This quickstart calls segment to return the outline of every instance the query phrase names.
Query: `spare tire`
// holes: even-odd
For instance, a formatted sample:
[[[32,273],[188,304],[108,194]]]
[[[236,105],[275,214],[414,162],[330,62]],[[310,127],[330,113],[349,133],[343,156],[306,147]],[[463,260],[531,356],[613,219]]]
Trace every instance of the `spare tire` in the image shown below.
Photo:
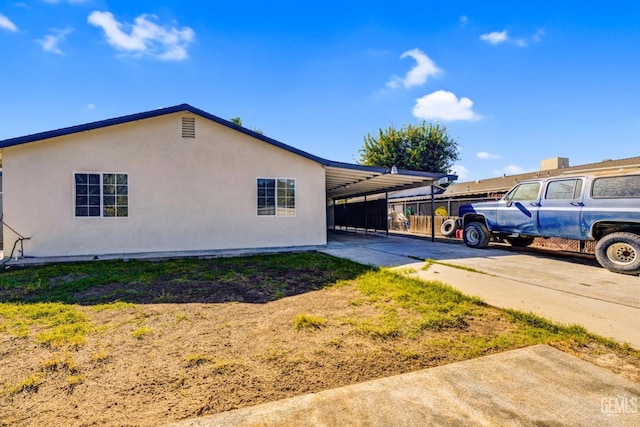
[[[454,219],[448,219],[443,222],[443,223],[441,227],[441,234],[445,237],[453,237],[455,234],[458,227],[457,221]]]

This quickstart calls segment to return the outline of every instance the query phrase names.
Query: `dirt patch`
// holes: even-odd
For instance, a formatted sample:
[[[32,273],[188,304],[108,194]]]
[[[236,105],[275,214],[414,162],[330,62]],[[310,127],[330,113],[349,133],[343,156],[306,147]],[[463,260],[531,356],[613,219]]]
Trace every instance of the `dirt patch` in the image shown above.
[[[156,425],[266,402],[447,363],[456,359],[444,351],[435,351],[419,339],[377,339],[355,332],[347,320],[369,317],[376,309],[367,305],[351,305],[357,294],[350,286],[320,290],[262,304],[231,303],[149,304],[95,312],[91,307],[81,307],[100,332],[71,354],[36,345],[27,340],[3,335],[0,344],[3,362],[0,372],[3,381],[14,384],[28,376],[33,369],[57,358],[61,361],[52,369],[47,369],[42,385],[2,399],[3,408],[9,408],[1,420],[8,425]],[[304,312],[327,318],[327,327],[300,331],[293,327],[294,316]],[[80,384],[70,385],[68,377],[80,374],[84,377]],[[144,327],[149,332],[136,338],[132,334]],[[478,323],[475,333],[492,326]],[[64,364],[64,357],[71,357],[72,370]]]
[[[595,365],[602,367],[633,381],[640,383],[640,362],[637,357],[617,353],[611,351],[602,345],[595,342],[583,347],[564,348],[559,348],[578,357],[588,361]]]
[[[144,304],[163,302],[164,303],[215,303],[232,302],[265,303],[280,298],[304,293],[320,289],[329,283],[329,278],[311,269],[302,269],[295,271],[268,271],[236,277],[231,275],[213,280],[191,280],[186,283],[182,277],[162,277],[151,282],[130,282],[120,283],[116,282],[91,288],[74,294],[76,301],[81,304],[90,304],[120,301]],[[256,266],[247,265],[248,272]]]

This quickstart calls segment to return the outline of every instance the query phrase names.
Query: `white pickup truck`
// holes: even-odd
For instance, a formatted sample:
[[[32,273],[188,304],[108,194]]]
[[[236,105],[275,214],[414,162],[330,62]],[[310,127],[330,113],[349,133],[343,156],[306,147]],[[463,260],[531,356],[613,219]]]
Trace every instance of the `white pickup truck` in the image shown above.
[[[460,226],[464,227],[463,238],[468,247],[485,248],[492,238],[509,242],[515,246],[527,246],[533,242],[534,237],[557,237],[581,240],[597,240],[596,257],[600,265],[614,272],[630,274],[640,274],[640,172],[607,172],[529,180],[518,183],[500,201],[475,203],[459,206]]]

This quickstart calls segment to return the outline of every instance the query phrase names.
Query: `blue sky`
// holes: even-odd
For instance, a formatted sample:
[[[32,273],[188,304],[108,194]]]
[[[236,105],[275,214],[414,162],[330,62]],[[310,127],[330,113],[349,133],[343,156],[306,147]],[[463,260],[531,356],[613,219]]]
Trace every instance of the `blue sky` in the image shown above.
[[[461,146],[461,158],[453,168],[463,181],[537,170],[541,159],[566,156],[575,165],[640,155],[640,4],[634,1],[613,1],[602,4],[567,1],[406,1],[402,2],[352,1],[299,2],[295,1],[225,2],[58,0],[0,1],[0,140],[188,102],[221,118],[241,117],[244,125],[285,143],[330,160],[356,162],[365,134],[375,134],[381,128],[432,121],[442,123]]]

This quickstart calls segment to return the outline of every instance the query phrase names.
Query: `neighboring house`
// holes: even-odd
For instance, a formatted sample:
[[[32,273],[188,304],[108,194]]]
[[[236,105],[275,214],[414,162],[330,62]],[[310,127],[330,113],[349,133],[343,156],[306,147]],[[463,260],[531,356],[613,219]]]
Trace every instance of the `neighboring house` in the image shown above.
[[[390,170],[328,161],[226,121],[187,104],[177,106],[0,141],[3,186],[2,215],[5,257],[18,241],[26,256],[34,257],[301,246],[327,244],[327,205],[336,199],[428,184],[441,178],[442,174]]]
[[[640,157],[635,157],[613,160],[608,159],[600,162],[574,166],[569,166],[569,158],[557,157],[540,161],[540,170],[514,175],[505,175],[500,177],[457,183],[447,188],[443,194],[437,197],[451,202],[458,201],[466,203],[466,200],[495,200],[499,199],[518,182],[529,179],[592,172],[606,170],[613,170],[636,167],[640,166]],[[451,214],[457,215],[458,202]]]

